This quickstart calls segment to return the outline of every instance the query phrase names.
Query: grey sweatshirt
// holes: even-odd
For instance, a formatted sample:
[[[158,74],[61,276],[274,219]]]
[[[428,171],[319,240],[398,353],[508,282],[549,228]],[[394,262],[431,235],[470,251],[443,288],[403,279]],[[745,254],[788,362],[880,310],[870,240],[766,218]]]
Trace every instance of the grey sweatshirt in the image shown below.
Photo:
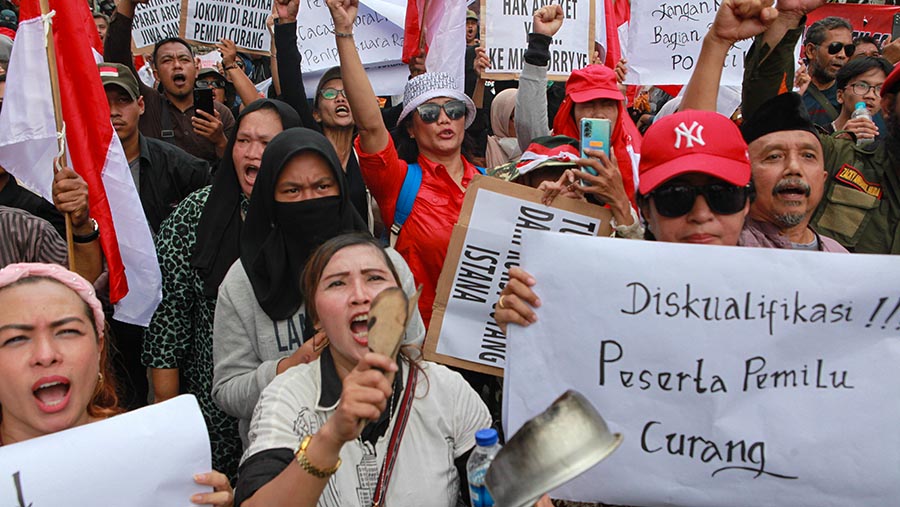
[[[239,428],[244,448],[248,445],[247,435],[252,414],[261,392],[276,377],[276,367],[279,360],[297,350],[303,343],[305,315],[305,305],[301,306],[297,313],[289,319],[273,322],[258,304],[253,289],[239,258],[229,270],[219,289],[214,321],[213,347],[214,373],[212,392],[213,398],[223,411],[239,419]],[[386,248],[387,252],[399,274],[403,290],[410,296],[415,292],[415,280],[405,260],[393,248]],[[408,325],[404,344],[420,345],[424,339],[425,327],[417,308]]]

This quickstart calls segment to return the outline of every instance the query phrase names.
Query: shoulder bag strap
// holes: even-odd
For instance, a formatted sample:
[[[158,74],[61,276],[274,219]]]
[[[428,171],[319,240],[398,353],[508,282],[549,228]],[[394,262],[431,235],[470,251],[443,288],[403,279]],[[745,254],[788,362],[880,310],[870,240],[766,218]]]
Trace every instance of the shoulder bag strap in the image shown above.
[[[384,500],[386,492],[397,456],[402,437],[406,427],[415,393],[418,371],[414,365],[409,364],[409,372],[405,390],[401,404],[400,410],[397,415],[397,419],[388,444],[387,451],[380,473],[374,496],[373,507],[380,507],[384,505]]]

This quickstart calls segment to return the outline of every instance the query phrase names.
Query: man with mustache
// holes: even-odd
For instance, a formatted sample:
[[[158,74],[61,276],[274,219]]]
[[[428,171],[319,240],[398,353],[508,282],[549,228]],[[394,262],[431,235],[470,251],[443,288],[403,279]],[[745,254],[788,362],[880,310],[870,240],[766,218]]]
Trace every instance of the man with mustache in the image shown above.
[[[812,215],[822,198],[827,174],[824,167],[823,148],[800,96],[794,92],[775,96],[764,104],[741,126],[742,135],[747,143],[756,195],[740,237],[740,246],[799,249],[834,252],[848,252],[845,248],[833,239],[820,236],[809,225]]]
[[[837,117],[840,110],[835,83],[836,73],[849,59],[853,54],[855,47],[852,41],[852,25],[844,18],[829,16],[812,24],[807,31],[803,47],[804,54],[808,61],[808,66],[811,82],[803,96],[803,101],[812,120],[816,125],[827,126]]]
[[[145,111],[140,120],[140,132],[147,137],[161,139],[177,146],[190,154],[214,164],[223,156],[229,135],[234,131],[235,121],[230,109],[214,101],[214,116],[197,109],[194,104],[193,93],[198,72],[198,67],[191,48],[185,40],[177,37],[171,37],[156,42],[152,56],[153,70],[163,90],[158,91],[139,83],[144,102]],[[109,24],[104,49],[104,56],[107,61],[126,65],[136,76],[131,53],[131,41],[132,25],[136,3],[147,3],[147,0],[121,0],[116,7],[116,11]],[[226,74],[238,68],[233,65],[225,69]]]

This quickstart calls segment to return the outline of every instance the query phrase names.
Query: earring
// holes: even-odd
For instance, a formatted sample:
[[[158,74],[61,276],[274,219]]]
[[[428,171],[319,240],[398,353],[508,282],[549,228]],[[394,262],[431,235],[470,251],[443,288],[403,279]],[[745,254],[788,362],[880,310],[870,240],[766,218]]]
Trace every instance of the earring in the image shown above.
[[[98,387],[102,385],[104,381],[103,375],[102,372],[98,372]]]

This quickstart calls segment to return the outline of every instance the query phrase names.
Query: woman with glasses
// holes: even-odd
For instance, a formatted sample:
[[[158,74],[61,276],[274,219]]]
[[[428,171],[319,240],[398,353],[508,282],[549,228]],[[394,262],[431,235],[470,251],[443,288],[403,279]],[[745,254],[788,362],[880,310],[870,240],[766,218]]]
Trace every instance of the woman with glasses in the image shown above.
[[[647,239],[669,242],[737,246],[753,194],[750,163],[745,143],[737,126],[727,117],[712,111],[688,110],[664,117],[651,125],[644,137],[644,148],[639,166],[640,183],[637,198],[643,216],[647,224]],[[503,290],[496,308],[495,318],[504,331],[508,322],[526,326],[538,319],[534,309],[540,306],[540,301],[532,288],[536,283],[533,277],[519,267],[510,270],[510,281]]]
[[[442,73],[425,73],[408,80],[404,94],[405,102],[393,140],[382,118],[374,92],[365,72],[354,42],[353,29],[359,5],[358,0],[328,0],[328,6],[331,12],[345,90],[359,131],[356,148],[366,183],[378,202],[384,222],[397,236],[395,247],[408,262],[417,282],[424,286],[419,305],[425,324],[429,322],[437,284],[453,227],[457,220],[468,185],[478,170],[463,153],[465,130],[475,119],[475,106],[452,76]],[[421,175],[418,191],[400,194],[408,175]]]

